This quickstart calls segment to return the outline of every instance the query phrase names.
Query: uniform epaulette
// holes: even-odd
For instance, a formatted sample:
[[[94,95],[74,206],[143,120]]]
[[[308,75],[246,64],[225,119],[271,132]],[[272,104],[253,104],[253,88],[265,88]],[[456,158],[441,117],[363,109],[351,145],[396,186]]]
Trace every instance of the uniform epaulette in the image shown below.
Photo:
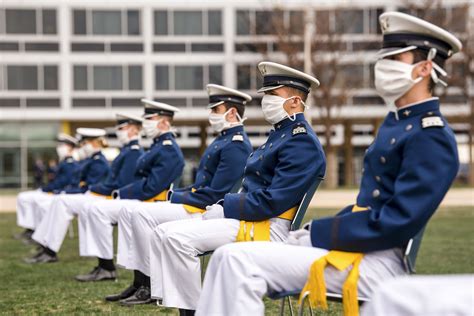
[[[100,155],[97,155],[92,158],[95,160],[96,160],[100,159]]]
[[[140,145],[136,144],[133,145],[129,148],[132,150],[139,150],[140,149]]]
[[[444,127],[444,122],[440,116],[435,115],[431,115],[427,114],[421,120],[422,129],[430,128],[435,127]]]
[[[292,133],[292,137],[293,136],[300,134],[307,134],[307,130],[305,126],[300,124],[297,124],[297,125],[293,127]]]
[[[74,161],[75,160],[71,157],[67,158],[65,161],[68,163],[73,163]]]
[[[167,146],[172,145],[172,141],[168,139],[169,140],[163,140],[162,144],[163,146]]]
[[[238,135],[234,135],[232,138],[233,143],[234,141],[243,142],[244,140],[244,139],[243,135],[237,134]]]

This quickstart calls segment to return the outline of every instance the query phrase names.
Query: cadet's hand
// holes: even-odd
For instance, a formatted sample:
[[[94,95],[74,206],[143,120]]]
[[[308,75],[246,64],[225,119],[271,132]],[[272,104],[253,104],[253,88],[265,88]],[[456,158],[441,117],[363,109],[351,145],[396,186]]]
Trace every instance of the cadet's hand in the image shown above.
[[[224,211],[222,206],[218,204],[212,204],[214,205],[206,206],[206,212],[203,213],[202,218],[203,220],[207,220],[214,219],[224,218]]]
[[[120,199],[120,197],[119,190],[114,190],[111,195],[113,199]]]
[[[310,231],[303,228],[295,231],[291,231],[289,234],[288,238],[286,241],[287,244],[292,245],[301,246],[312,247],[310,232]]]

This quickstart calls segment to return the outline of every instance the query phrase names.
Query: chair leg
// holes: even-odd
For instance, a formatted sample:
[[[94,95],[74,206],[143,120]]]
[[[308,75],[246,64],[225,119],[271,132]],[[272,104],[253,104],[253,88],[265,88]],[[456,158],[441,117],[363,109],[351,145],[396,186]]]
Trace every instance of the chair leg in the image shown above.
[[[289,311],[290,311],[290,315],[293,316],[294,314],[290,296],[286,296],[288,297],[283,297],[280,302],[280,316],[284,316],[285,312],[285,304],[288,303]]]
[[[280,301],[280,316],[284,316],[285,302],[285,298],[282,298]]]
[[[303,294],[303,299],[302,297],[301,304],[299,306],[299,310],[298,314],[299,316],[303,316],[304,312],[304,306],[307,299],[308,301],[308,306],[310,313],[311,316],[313,315],[313,313],[310,302],[309,301],[309,291],[308,291]]]
[[[291,316],[295,315],[294,314],[294,313],[291,300],[291,296],[288,296],[287,299],[290,313]]]

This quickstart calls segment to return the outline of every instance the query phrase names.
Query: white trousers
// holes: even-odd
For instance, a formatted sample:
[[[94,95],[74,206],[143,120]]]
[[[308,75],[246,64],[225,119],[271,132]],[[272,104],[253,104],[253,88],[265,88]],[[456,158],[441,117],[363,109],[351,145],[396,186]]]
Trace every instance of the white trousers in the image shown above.
[[[97,201],[90,205],[85,220],[84,229],[80,235],[80,240],[86,246],[80,249],[80,256],[89,256],[112,260],[114,255],[113,238],[113,224],[117,224],[122,208],[132,208],[132,206],[142,203],[141,201],[137,200],[107,200]],[[119,238],[129,238],[121,235],[119,229]]]
[[[47,247],[56,252],[60,249],[68,228],[72,219],[77,215],[81,216],[81,213],[94,201],[104,199],[102,197],[86,193],[87,194],[63,194],[54,196],[51,201],[51,207],[45,212],[44,216],[35,231],[32,238],[43,246]],[[79,223],[79,235],[84,227]]]
[[[54,200],[56,197],[61,195],[64,196],[65,194],[63,193],[59,195],[45,194],[47,195],[38,196],[35,200],[33,204],[34,223],[35,227],[35,228],[39,226],[45,215],[51,208]]]
[[[188,309],[196,309],[201,290],[201,269],[200,260],[197,255],[208,251],[212,251],[223,245],[235,242],[240,226],[240,221],[233,219],[215,219],[211,220],[189,220],[169,222],[158,226],[154,231],[150,246],[150,257],[151,287],[152,297],[162,298],[164,306]],[[271,241],[284,241],[287,237],[291,221],[280,219],[271,219]]]
[[[410,276],[397,278],[384,283],[379,287],[375,289],[371,301],[367,303],[361,308],[361,316],[382,315],[429,316],[460,315],[474,315],[474,275],[469,275]]]
[[[38,190],[22,192],[18,194],[16,202],[17,206],[16,211],[17,221],[17,225],[24,228],[28,229],[32,229],[34,230],[36,226],[35,223],[34,204],[35,200],[39,198],[48,194],[38,189]]]
[[[319,248],[289,245],[282,243],[256,242],[238,243],[227,245],[218,249],[213,255],[208,266],[201,296],[198,303],[196,315],[264,315],[264,307],[263,298],[267,292],[298,290],[303,288],[306,282],[311,265],[314,261],[327,254],[327,250]],[[401,260],[402,255],[399,249],[367,253],[360,264],[360,275],[358,283],[358,296],[369,297],[376,285],[393,277],[405,274]],[[328,265],[325,271],[325,280],[328,293],[341,293],[342,286],[348,274],[348,270],[340,271]]]
[[[188,213],[184,208],[182,204],[173,204],[169,202],[157,202],[155,203],[143,203],[135,205],[131,212],[124,208],[121,212],[126,212],[132,216],[128,217],[123,215],[119,216],[119,230],[130,228],[130,223],[123,223],[123,221],[131,220],[131,235],[129,240],[124,240],[124,244],[119,244],[117,258],[123,258],[128,256],[128,259],[118,263],[128,269],[133,270],[138,270],[146,275],[150,275],[149,259],[150,245],[150,241],[154,228],[163,223],[180,220],[189,219],[202,219],[201,213]],[[122,254],[125,250],[126,254]]]

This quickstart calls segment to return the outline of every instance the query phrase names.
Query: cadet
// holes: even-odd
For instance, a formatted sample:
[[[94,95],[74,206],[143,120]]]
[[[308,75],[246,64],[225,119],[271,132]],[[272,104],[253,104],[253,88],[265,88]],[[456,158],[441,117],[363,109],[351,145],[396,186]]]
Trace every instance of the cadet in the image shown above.
[[[286,66],[269,62],[261,62],[258,67],[263,76],[263,87],[259,92],[265,92],[262,102],[263,115],[268,122],[274,126],[266,142],[250,155],[245,168],[242,193],[226,194],[222,202],[208,207],[201,221],[171,222],[159,225],[152,236],[150,260],[152,297],[162,298],[164,306],[181,308],[185,313],[196,308],[201,288],[201,275],[198,254],[213,250],[222,245],[236,241],[265,240],[270,241],[282,241],[286,240],[297,206],[312,183],[325,174],[325,156],[319,141],[311,126],[304,118],[305,102],[310,91],[319,85],[318,80],[311,76]]]
[[[124,207],[121,211],[118,222],[119,230],[132,231],[127,240],[120,240],[118,247],[117,263],[122,266],[135,271],[135,279],[132,285],[119,294],[108,296],[105,300],[116,301],[121,299],[121,303],[126,305],[145,304],[153,301],[150,296],[149,239],[154,228],[163,222],[186,219],[200,219],[207,205],[212,205],[224,197],[236,184],[240,185],[247,159],[253,149],[243,127],[245,104],[251,100],[250,96],[233,89],[210,83],[207,87],[210,103],[208,107],[212,110],[209,115],[209,121],[212,129],[220,135],[208,146],[202,157],[197,172],[196,181],[192,186],[168,192],[169,202],[153,203],[141,203],[130,208]]]
[[[137,180],[116,190],[112,194],[115,200],[98,201],[93,203],[89,208],[84,231],[80,235],[80,239],[85,239],[85,247],[81,248],[81,256],[98,257],[99,264],[89,274],[75,276],[78,281],[114,280],[116,276],[116,271],[113,261],[113,228],[112,224],[117,223],[119,212],[122,207],[140,204],[144,201],[152,202],[159,201],[165,201],[168,190],[173,182],[180,177],[184,166],[184,157],[175,139],[172,129],[173,115],[180,110],[168,104],[142,99],[145,107],[143,126],[146,136],[154,141],[148,152],[140,157],[135,168],[135,173]],[[123,238],[123,232],[119,231],[119,239]]]
[[[327,308],[326,291],[343,294],[344,309],[346,314],[352,315],[358,312],[357,295],[370,298],[375,287],[393,277],[405,274],[402,261],[402,247],[424,227],[439,205],[456,176],[459,165],[455,136],[440,112],[438,98],[432,97],[434,85],[442,82],[439,76],[446,74],[442,68],[445,60],[461,49],[461,42],[448,32],[432,24],[403,13],[390,12],[382,14],[379,18],[383,35],[383,48],[375,65],[375,82],[376,90],[394,112],[389,113],[382,124],[374,141],[366,152],[360,189],[355,205],[349,205],[335,216],[313,220],[302,229],[290,234],[287,244],[254,243],[229,245],[218,250],[211,259],[198,306],[198,315],[264,315],[263,297],[269,291],[295,290],[302,289],[310,291],[311,305]]]
[[[67,194],[60,194],[54,195],[47,201],[40,206],[46,210],[32,237],[41,247],[37,254],[32,257],[24,260],[28,263],[40,263],[55,262],[58,260],[56,254],[58,252],[67,230],[69,223],[73,216],[67,212],[68,205],[63,203],[69,199],[71,194],[77,194],[86,192],[92,185],[96,184],[107,177],[110,169],[107,161],[101,151],[106,145],[104,137],[106,133],[104,129],[88,128],[78,128],[77,132],[81,138],[80,142],[82,143],[79,153],[79,157],[87,157],[81,165],[80,180],[79,185],[68,188],[62,191]]]
[[[16,236],[17,239],[22,238],[26,240],[30,240],[36,226],[37,221],[34,206],[34,202],[40,200],[49,193],[52,194],[53,191],[58,190],[62,190],[70,186],[74,185],[74,180],[77,179],[77,173],[80,172],[78,163],[72,158],[74,148],[78,145],[78,141],[73,137],[66,134],[59,134],[57,138],[57,144],[56,151],[58,156],[59,162],[55,176],[51,182],[37,190],[21,192],[17,198],[17,225],[26,229],[24,232]]]

